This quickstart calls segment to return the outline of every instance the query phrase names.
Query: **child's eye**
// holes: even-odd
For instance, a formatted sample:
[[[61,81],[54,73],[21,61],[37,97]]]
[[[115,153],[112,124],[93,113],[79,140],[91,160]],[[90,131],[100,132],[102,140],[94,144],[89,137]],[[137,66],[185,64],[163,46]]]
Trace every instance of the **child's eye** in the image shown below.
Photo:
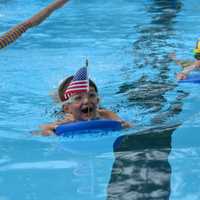
[[[75,96],[74,99],[75,101],[79,101],[83,98],[80,96]]]
[[[96,98],[97,94],[96,96],[96,93],[90,93],[89,96],[89,98]]]

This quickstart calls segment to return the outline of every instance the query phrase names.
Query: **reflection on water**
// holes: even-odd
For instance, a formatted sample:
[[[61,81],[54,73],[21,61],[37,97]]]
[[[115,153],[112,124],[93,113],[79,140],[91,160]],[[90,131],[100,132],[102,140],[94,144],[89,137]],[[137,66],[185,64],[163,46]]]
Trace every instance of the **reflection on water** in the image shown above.
[[[137,106],[139,110],[146,110],[139,114],[143,115],[148,112],[148,117],[150,117],[150,123],[157,124],[165,122],[170,118],[180,113],[182,109],[182,100],[185,96],[183,91],[176,90],[177,85],[173,80],[175,79],[171,69],[169,67],[171,61],[168,56],[175,46],[172,38],[175,36],[176,31],[174,28],[176,21],[176,17],[182,7],[181,1],[175,1],[155,0],[146,4],[146,14],[151,20],[147,23],[140,21],[140,24],[136,24],[135,28],[139,35],[137,40],[133,44],[133,57],[134,66],[132,70],[135,75],[136,80],[127,83],[127,81],[120,86],[118,93],[123,93],[127,95],[128,103],[129,106]],[[171,94],[170,99],[167,98],[167,94]]]
[[[138,39],[133,43],[134,66],[133,73],[141,72],[140,77],[136,76],[137,80],[121,85],[118,93],[123,93],[127,95],[128,102],[129,106],[136,106],[145,110],[150,118],[150,125],[160,125],[181,112],[183,100],[188,94],[183,91],[176,90],[176,84],[171,80],[175,78],[171,76],[172,72],[169,67],[170,61],[167,54],[173,51],[174,45],[171,40],[175,33],[173,26],[176,22],[175,19],[177,14],[181,9],[182,5],[180,1],[176,1],[154,0],[146,6],[147,15],[149,15],[151,20],[148,24],[137,24],[135,27],[139,35]],[[171,168],[168,159],[171,149],[171,138],[172,134],[177,127],[173,126],[167,128],[163,127],[149,130],[135,134],[118,138],[115,142],[115,159],[110,180],[108,187],[108,200],[125,199],[145,200],[156,199],[168,200],[170,196],[170,186]],[[167,93],[172,93],[169,100],[166,95]]]
[[[122,200],[129,199],[140,200],[161,199],[165,200],[169,199],[170,193],[170,184],[171,168],[168,159],[171,149],[171,136],[177,126],[172,126],[170,127],[164,127],[146,130],[147,131],[142,131],[132,135],[119,137],[115,142],[114,148],[115,154],[115,161],[113,165],[112,173],[108,187],[108,193],[107,200]]]

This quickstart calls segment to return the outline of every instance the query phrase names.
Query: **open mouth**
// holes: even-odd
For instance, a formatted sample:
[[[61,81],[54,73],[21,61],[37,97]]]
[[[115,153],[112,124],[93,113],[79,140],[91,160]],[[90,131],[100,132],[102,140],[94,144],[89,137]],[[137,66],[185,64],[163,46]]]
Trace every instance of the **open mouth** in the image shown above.
[[[85,114],[87,113],[91,113],[93,110],[94,109],[90,107],[86,107],[86,108],[81,109],[81,112]]]

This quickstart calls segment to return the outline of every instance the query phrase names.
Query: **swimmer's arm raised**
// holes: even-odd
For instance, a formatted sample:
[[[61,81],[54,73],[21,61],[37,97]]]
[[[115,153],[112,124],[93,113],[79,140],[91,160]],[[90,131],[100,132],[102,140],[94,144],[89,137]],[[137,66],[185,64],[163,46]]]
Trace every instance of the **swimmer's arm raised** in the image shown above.
[[[70,0],[56,0],[56,1],[51,4],[50,4],[45,8],[38,13],[28,20],[27,21],[30,25],[30,27],[33,27],[39,24],[43,21],[55,10],[61,7],[67,2]]]
[[[55,10],[61,7],[67,2],[70,0],[57,0],[50,4],[45,8],[29,19],[22,23],[16,26],[6,33],[0,37],[0,49],[4,48],[5,47],[16,40],[18,38],[28,29],[33,27],[39,24],[43,21]]]

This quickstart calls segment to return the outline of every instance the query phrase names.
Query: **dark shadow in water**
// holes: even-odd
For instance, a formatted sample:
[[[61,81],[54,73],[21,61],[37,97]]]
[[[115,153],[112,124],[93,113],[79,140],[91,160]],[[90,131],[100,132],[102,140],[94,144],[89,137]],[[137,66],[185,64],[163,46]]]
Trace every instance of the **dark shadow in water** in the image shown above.
[[[136,30],[139,34],[138,40],[133,43],[134,62],[137,66],[137,68],[155,68],[159,70],[160,74],[157,75],[158,80],[164,81],[168,79],[168,73],[169,71],[168,66],[170,61],[167,55],[167,49],[175,47],[173,42],[169,40],[176,35],[176,30],[174,30],[174,26],[176,22],[176,17],[178,13],[181,9],[182,5],[180,1],[176,1],[176,6],[172,5],[172,1],[160,0],[155,0],[151,2],[146,7],[147,14],[151,19],[149,24],[140,25],[138,24],[135,26]]]
[[[173,27],[176,22],[177,13],[181,10],[182,5],[180,1],[153,0],[155,1],[148,2],[145,8],[147,12],[147,17],[150,17],[151,20],[149,24],[144,24],[140,23],[135,26],[136,31],[139,33],[139,38],[133,44],[133,66],[132,73],[141,71],[141,76],[137,80],[121,85],[119,89],[118,93],[123,93],[127,95],[128,102],[128,106],[137,106],[142,109],[146,110],[146,112],[160,115],[162,113],[163,118],[162,122],[165,122],[169,118],[179,113],[182,109],[182,101],[179,100],[187,95],[187,94],[182,91],[175,91],[170,102],[166,99],[165,94],[176,89],[177,84],[172,82],[170,75],[171,71],[169,67],[171,61],[168,56],[170,49],[173,49],[175,44],[171,39],[175,36],[176,32]],[[154,123],[157,121],[152,118],[152,122]],[[172,99],[175,95],[174,101]],[[124,74],[126,74],[124,69]]]
[[[122,136],[117,139],[114,144],[115,162],[114,162],[111,176],[108,187],[107,194],[107,200],[168,200],[170,195],[170,184],[171,168],[168,159],[171,149],[171,135],[178,125],[174,125],[176,126],[154,128],[144,131],[142,131],[132,135]]]
[[[173,49],[174,45],[170,38],[175,36],[174,26],[177,13],[181,10],[182,3],[178,1],[155,0],[148,3],[146,7],[147,14],[151,19],[150,24],[137,24],[135,27],[139,35],[138,40],[133,43],[133,73],[140,71],[142,75],[137,80],[121,85],[118,93],[123,93],[127,95],[128,102],[128,106],[136,106],[145,110],[148,116],[154,112],[154,116],[151,120],[151,125],[160,127],[154,128],[134,134],[120,137],[116,140],[114,145],[115,159],[113,166],[111,177],[109,182],[107,200],[168,200],[170,196],[170,186],[171,168],[168,159],[171,149],[171,135],[178,126],[164,127],[159,126],[182,111],[182,100],[188,94],[179,90],[175,91],[177,84],[173,83],[170,76],[171,70],[169,69],[170,61],[168,54],[169,49]],[[165,97],[166,93],[174,91],[170,101]]]

